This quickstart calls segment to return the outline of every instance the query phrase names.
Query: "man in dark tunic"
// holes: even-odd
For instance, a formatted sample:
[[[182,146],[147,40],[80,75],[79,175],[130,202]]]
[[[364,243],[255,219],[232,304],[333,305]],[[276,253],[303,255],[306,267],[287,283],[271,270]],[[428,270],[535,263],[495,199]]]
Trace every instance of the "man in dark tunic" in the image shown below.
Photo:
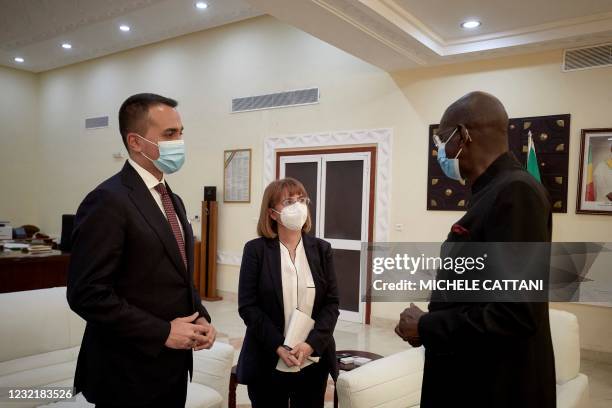
[[[428,314],[412,304],[401,315],[396,333],[414,346],[425,345],[425,362],[421,401],[421,408],[454,406],[461,407],[532,407],[543,408],[556,407],[555,371],[547,302],[462,302],[445,299],[433,292]],[[541,184],[524,170],[513,154],[508,151],[508,116],[501,102],[491,95],[481,92],[473,92],[456,101],[445,112],[440,122],[438,154],[446,155],[439,160],[446,175],[456,179],[465,179],[473,193],[467,212],[451,229],[446,242],[550,242],[552,231],[551,209],[547,193]]]

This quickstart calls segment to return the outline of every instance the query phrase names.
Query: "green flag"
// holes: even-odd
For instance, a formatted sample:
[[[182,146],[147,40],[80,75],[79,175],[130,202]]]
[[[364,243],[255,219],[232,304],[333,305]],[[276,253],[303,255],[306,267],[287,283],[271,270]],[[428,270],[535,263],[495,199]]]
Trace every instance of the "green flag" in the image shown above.
[[[541,182],[541,178],[536,154],[531,131],[529,131],[528,144],[527,162],[526,166],[528,172],[540,182]]]

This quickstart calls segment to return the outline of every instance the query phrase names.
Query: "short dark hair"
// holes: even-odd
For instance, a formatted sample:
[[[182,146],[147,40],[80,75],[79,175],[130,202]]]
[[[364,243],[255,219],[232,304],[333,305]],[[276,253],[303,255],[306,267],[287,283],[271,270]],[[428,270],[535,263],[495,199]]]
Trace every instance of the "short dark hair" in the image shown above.
[[[128,151],[127,137],[128,133],[133,132],[144,134],[148,128],[148,117],[149,107],[162,104],[174,108],[179,104],[176,100],[152,93],[141,93],[130,96],[126,99],[121,106],[119,112],[119,128],[123,143]]]

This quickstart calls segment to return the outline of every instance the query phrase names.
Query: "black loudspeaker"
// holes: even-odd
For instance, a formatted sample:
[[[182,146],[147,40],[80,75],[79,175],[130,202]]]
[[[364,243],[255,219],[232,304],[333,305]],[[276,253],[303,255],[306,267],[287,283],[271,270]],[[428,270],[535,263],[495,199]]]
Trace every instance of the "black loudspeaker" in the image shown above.
[[[75,215],[71,214],[63,214],[62,217],[62,222],[61,241],[59,246],[61,251],[66,252],[70,252],[72,247],[72,231],[73,233]]]
[[[204,201],[216,201],[216,186],[205,186],[204,189]]]

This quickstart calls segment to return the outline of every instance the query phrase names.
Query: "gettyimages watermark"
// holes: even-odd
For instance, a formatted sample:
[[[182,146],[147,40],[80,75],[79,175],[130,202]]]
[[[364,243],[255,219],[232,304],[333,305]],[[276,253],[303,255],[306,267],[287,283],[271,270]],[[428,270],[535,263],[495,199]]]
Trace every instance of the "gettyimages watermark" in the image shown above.
[[[76,401],[75,391],[73,387],[59,387],[44,386],[40,387],[0,387],[0,402],[7,403],[3,405],[1,403],[0,406],[7,407],[14,406],[16,405],[10,403],[15,403],[19,406],[24,403],[30,404],[34,403],[47,404],[58,401],[67,402],[72,402]]]
[[[361,301],[368,299],[374,302],[399,301],[496,302],[537,302],[558,301],[612,303],[612,243],[575,242],[567,243],[519,242],[456,242],[434,243],[363,243],[361,250],[361,266],[368,274],[362,274],[361,291]]]

